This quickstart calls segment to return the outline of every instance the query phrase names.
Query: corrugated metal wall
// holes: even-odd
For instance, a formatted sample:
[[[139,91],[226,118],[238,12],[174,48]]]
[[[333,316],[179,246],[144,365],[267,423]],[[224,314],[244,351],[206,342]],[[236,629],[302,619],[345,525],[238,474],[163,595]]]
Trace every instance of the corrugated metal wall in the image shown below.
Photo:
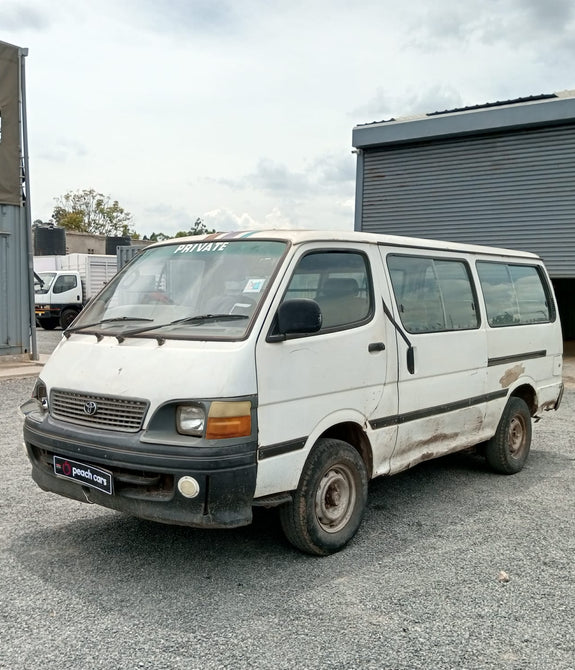
[[[26,226],[23,207],[0,204],[0,355],[21,355],[30,351],[30,312],[28,290],[28,265],[26,235]]]
[[[552,277],[575,277],[575,125],[560,126],[389,147],[366,149],[363,154],[363,180],[359,189],[361,230],[507,247],[534,252],[542,256]]]

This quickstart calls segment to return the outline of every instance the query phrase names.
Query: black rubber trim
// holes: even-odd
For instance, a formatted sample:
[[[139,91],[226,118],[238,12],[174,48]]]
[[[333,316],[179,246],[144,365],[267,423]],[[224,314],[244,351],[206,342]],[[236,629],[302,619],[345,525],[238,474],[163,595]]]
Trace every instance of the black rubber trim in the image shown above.
[[[538,350],[514,355],[490,358],[488,360],[488,367],[518,362],[525,360],[538,358],[542,358],[547,356],[547,350]]]
[[[512,250],[506,254],[504,249],[497,248],[482,250],[471,249],[471,250],[459,248],[454,249],[448,248],[441,248],[438,246],[427,246],[423,244],[404,242],[377,241],[376,245],[382,247],[394,247],[406,249],[428,250],[434,252],[446,252],[453,254],[453,258],[456,259],[455,254],[460,254],[458,260],[462,258],[467,254],[474,256],[485,256],[500,257],[503,261],[492,261],[499,262],[519,264],[526,264],[531,262],[531,267],[539,267],[536,263],[533,266],[534,261],[541,261],[541,257],[535,254],[524,257],[524,256],[514,254]]]
[[[307,441],[306,437],[298,438],[298,439],[260,447],[258,453],[259,460],[260,460],[303,449]]]
[[[558,410],[562,400],[564,394],[565,386],[564,388],[564,383],[561,383],[560,392],[555,404],[553,408],[555,411]]]
[[[501,389],[490,393],[465,399],[458,401],[392,416],[372,420],[369,422],[372,429],[378,429],[430,417],[481,404],[507,396],[509,390],[505,389]]]

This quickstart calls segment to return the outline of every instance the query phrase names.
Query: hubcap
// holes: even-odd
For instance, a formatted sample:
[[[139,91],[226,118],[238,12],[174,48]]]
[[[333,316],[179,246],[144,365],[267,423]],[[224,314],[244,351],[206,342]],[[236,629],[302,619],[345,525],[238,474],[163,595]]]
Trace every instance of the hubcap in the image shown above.
[[[315,508],[317,519],[325,532],[335,533],[342,529],[348,522],[353,512],[356,499],[356,492],[354,479],[350,470],[345,466],[340,464],[329,469],[321,479],[315,498]]]

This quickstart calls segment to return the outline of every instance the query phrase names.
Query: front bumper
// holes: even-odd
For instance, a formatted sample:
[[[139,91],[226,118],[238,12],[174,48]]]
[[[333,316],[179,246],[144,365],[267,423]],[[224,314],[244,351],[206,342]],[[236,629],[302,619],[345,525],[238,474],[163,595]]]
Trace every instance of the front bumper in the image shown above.
[[[252,507],[257,475],[257,441],[249,439],[238,444],[227,440],[218,441],[218,445],[184,446],[140,441],[141,433],[123,433],[114,431],[92,430],[87,433],[85,429],[46,417],[40,422],[27,416],[24,425],[24,439],[28,456],[32,465],[32,477],[41,489],[80,501],[93,503],[142,518],[165,523],[214,528],[235,527],[249,524],[252,519]],[[58,456],[110,471],[113,475],[114,490],[112,495],[55,475],[53,465],[53,456]],[[186,498],[178,491],[177,482],[183,476],[193,477],[199,483],[200,491],[196,498]]]

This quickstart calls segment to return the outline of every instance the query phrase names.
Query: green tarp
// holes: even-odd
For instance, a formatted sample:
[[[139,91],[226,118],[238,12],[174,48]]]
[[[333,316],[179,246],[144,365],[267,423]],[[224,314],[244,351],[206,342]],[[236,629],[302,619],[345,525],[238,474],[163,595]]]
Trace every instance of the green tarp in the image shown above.
[[[20,140],[19,113],[20,61],[19,48],[0,41],[0,204],[15,205],[21,205],[21,178],[20,159],[21,155]]]

